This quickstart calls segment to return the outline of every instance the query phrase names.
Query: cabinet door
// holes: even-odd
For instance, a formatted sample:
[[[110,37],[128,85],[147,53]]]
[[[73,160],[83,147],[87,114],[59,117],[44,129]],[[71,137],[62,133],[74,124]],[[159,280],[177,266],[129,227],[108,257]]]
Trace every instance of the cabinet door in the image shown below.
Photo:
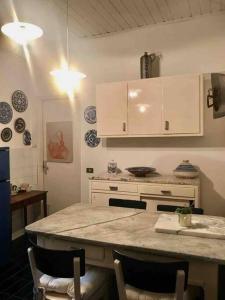
[[[145,79],[128,82],[128,135],[157,135],[161,133],[162,115],[162,95],[161,78],[153,78],[149,79]]]
[[[200,133],[200,75],[183,75],[181,76],[175,76],[162,78],[163,92],[163,134],[196,134]]]
[[[140,198],[137,194],[136,196],[130,195],[121,194],[99,193],[92,193],[91,198],[91,203],[94,205],[104,206],[108,206],[109,204],[109,199],[112,198],[122,199],[133,200],[140,200]]]
[[[145,209],[152,211],[152,212],[156,212],[157,210],[157,206],[160,205],[166,205],[181,206],[188,207],[190,205],[189,202],[189,201],[168,200],[162,199],[157,200],[155,199],[152,200],[148,199],[147,200],[143,199],[141,200],[146,201],[147,205],[147,208]]]
[[[97,85],[96,92],[97,114],[97,130],[99,136],[118,136],[127,134],[127,82],[119,82],[117,83],[109,83]]]

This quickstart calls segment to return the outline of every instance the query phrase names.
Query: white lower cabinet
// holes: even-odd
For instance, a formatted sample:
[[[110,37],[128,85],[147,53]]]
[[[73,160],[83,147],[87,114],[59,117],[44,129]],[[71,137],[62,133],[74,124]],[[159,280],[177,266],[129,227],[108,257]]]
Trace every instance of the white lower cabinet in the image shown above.
[[[130,182],[124,183],[119,181],[101,180],[95,180],[91,179],[93,180],[89,180],[89,202],[94,205],[107,206],[109,205],[109,199],[112,198],[132,200],[145,201],[147,204],[147,209],[151,211],[157,211],[157,205],[164,204],[164,205],[187,206],[192,205],[199,208],[199,186],[197,185],[166,184],[144,183]]]
[[[177,201],[173,199],[169,200],[163,199],[158,200],[154,199],[142,199],[143,202],[144,200],[147,204],[147,210],[156,211],[157,211],[157,206],[160,205],[167,205],[182,206],[187,207],[191,204],[190,203],[189,201]]]
[[[137,195],[118,194],[112,193],[113,194],[101,192],[93,192],[91,195],[91,201],[94,205],[107,206],[109,205],[109,199],[112,198],[126,199],[133,200],[140,200],[140,197]]]

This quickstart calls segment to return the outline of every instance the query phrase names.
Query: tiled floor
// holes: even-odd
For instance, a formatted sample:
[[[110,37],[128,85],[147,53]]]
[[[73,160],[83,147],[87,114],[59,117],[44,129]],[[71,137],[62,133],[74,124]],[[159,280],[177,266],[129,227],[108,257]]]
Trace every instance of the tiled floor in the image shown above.
[[[27,254],[27,249],[29,245],[25,237],[24,236],[12,242],[12,257],[10,263],[5,267],[0,269],[0,300],[32,300],[32,293],[33,285],[30,268],[29,266]]]

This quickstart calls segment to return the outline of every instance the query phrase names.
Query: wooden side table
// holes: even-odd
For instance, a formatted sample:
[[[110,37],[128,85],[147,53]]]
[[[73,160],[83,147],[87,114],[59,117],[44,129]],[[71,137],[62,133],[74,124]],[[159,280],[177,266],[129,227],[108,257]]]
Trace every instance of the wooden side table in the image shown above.
[[[43,191],[33,190],[33,191],[21,193],[16,194],[18,195],[11,196],[11,203],[10,201],[11,207],[11,211],[13,211],[19,209],[23,209],[24,211],[24,223],[26,227],[27,225],[27,206],[43,201],[43,205],[44,217],[48,216],[47,215],[47,191]]]

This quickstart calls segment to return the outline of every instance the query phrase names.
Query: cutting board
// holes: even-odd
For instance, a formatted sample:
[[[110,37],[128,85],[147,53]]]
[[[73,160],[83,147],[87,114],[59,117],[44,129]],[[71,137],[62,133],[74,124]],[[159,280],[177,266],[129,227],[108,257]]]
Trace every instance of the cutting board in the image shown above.
[[[183,227],[179,225],[178,218],[178,214],[160,214],[158,219],[155,225],[155,231],[163,233],[176,234],[192,236],[208,238],[225,239],[225,218],[221,217],[204,215],[192,215],[192,227]]]

